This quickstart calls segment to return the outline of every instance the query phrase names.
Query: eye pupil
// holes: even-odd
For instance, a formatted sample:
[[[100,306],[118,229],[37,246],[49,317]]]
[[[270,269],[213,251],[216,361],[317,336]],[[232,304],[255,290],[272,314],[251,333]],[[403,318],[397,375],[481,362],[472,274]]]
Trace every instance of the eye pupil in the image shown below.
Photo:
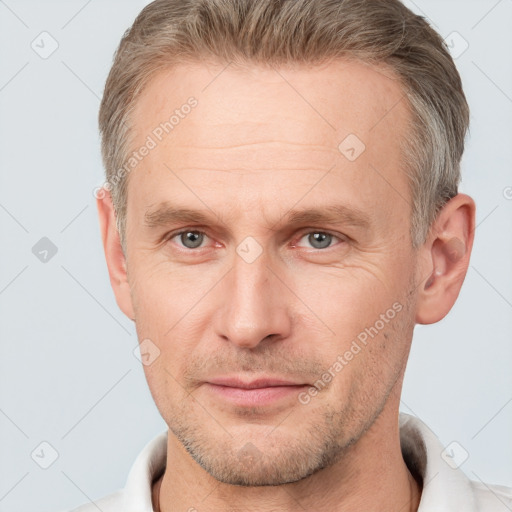
[[[197,231],[189,231],[181,234],[181,241],[185,247],[190,248],[196,248],[200,246],[203,240],[203,234]]]
[[[329,246],[333,235],[327,233],[317,232],[309,235],[311,245],[317,249],[321,249]]]

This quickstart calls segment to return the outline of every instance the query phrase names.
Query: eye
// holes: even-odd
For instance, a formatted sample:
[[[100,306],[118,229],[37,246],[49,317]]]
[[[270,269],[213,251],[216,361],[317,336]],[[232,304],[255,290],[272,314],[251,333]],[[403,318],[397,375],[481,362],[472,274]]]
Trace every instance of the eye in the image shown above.
[[[177,238],[182,246],[188,249],[195,249],[201,246],[203,242],[206,235],[203,232],[195,230],[186,230],[174,234],[169,237],[169,241]]]
[[[342,241],[342,239],[330,233],[323,231],[312,231],[305,234],[299,239],[302,240],[306,238],[308,243],[315,249],[324,249],[329,248],[332,244],[333,240],[337,240]]]
[[[169,241],[177,239],[178,245],[191,250],[201,248],[207,236],[204,232],[197,230],[184,230],[179,232],[169,235],[168,239]],[[299,240],[299,243],[293,245],[301,245],[300,243],[303,239],[307,239],[307,241],[313,249],[321,250],[326,249],[334,245],[333,241],[344,241],[339,237],[329,232],[317,230],[319,231],[312,231],[303,234]]]

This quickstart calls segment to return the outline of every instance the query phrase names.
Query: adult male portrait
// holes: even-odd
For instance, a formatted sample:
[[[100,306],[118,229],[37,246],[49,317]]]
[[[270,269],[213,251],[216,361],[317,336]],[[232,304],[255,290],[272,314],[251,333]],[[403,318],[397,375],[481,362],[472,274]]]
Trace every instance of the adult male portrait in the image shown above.
[[[449,313],[457,298],[468,268],[475,230],[475,201],[459,192],[460,163],[470,116],[458,72],[440,36],[422,19],[395,0],[157,0],[146,7],[123,38],[106,84],[99,113],[107,183],[97,202],[109,277],[120,309],[135,323],[150,391],[169,429],[147,446],[134,465],[125,489],[80,511],[218,511],[222,510],[295,511],[498,511],[512,508],[511,489],[471,482],[460,470],[453,470],[442,459],[442,446],[421,421],[399,412],[401,388],[415,325],[437,323]],[[209,495],[199,506],[197,497]]]

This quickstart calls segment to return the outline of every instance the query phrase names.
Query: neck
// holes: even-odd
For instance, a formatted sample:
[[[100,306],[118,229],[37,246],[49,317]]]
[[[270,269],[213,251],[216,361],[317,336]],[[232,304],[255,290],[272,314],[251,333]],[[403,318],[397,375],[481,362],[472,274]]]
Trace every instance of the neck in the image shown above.
[[[400,445],[397,409],[388,414],[384,410],[367,432],[349,449],[337,463],[295,483],[280,486],[250,487],[235,486],[218,482],[194,461],[170,431],[168,437],[167,470],[152,489],[156,512],[172,512],[176,510],[197,510],[208,512],[234,508],[250,510],[256,502],[260,512],[274,511],[289,512],[299,509],[306,511],[327,512],[366,510],[366,512],[417,511],[421,494],[421,485],[414,479],[403,460]]]

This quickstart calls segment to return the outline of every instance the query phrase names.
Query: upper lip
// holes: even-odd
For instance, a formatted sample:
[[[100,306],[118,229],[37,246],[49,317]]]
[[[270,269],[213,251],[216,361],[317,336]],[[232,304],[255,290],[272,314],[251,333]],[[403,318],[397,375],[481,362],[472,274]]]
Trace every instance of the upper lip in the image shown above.
[[[244,380],[239,377],[231,377],[221,377],[210,379],[209,378],[208,383],[212,384],[244,389],[251,389],[281,386],[302,386],[306,384],[291,381],[280,378],[266,377],[262,377],[252,380]]]

